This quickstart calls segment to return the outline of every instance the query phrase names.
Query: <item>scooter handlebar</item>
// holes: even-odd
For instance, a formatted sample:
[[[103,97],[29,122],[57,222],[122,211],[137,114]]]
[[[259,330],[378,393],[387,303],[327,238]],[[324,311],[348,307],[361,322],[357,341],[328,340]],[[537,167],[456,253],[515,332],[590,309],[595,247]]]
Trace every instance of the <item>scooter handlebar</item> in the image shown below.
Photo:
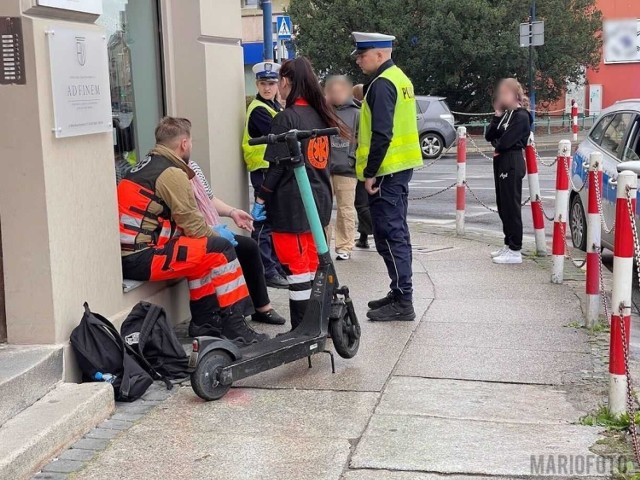
[[[259,137],[249,139],[248,144],[252,146],[268,144],[274,144],[284,142],[287,136],[294,135],[299,140],[310,138],[325,136],[330,136],[339,134],[339,128],[334,127],[330,128],[307,130],[292,130],[279,134],[271,134]]]

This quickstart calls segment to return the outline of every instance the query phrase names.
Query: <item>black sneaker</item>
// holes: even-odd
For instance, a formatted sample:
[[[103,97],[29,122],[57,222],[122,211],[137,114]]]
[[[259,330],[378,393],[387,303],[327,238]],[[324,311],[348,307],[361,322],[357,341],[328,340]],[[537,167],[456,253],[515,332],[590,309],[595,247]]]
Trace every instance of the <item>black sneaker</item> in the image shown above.
[[[271,309],[265,312],[260,312],[256,311],[251,317],[253,321],[261,323],[269,324],[274,325],[282,325],[286,323],[286,319],[279,314],[273,309]]]
[[[368,308],[374,310],[378,309],[391,303],[394,301],[394,297],[393,292],[390,291],[386,296],[380,299],[374,300],[368,302]]]
[[[222,329],[220,323],[213,324],[209,323],[201,324],[195,324],[192,320],[189,325],[188,332],[190,337],[206,336],[221,337]]]
[[[389,321],[411,321],[415,320],[416,316],[412,303],[395,300],[394,301],[378,309],[369,311],[367,315],[370,321],[378,321],[382,322]]]
[[[223,319],[222,330],[222,336],[227,339],[241,345],[247,345],[270,339],[267,335],[258,333],[250,327],[242,316],[233,315]]]
[[[279,275],[277,275],[272,277],[266,278],[266,284],[268,287],[280,289],[288,289],[289,287],[288,281],[283,277]]]

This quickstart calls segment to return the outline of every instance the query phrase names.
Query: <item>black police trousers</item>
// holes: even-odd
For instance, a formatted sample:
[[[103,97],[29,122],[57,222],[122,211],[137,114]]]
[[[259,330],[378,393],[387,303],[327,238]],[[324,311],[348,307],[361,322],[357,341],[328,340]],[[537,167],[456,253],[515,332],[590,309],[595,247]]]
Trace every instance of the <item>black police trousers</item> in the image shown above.
[[[369,196],[369,204],[373,227],[373,234],[377,251],[383,258],[391,281],[390,288],[397,300],[412,301],[412,252],[409,229],[407,223],[408,197],[409,184],[414,171],[410,169],[378,178],[376,184],[379,188],[378,193]]]
[[[523,227],[521,214],[522,184],[526,171],[524,156],[522,150],[515,150],[497,154],[493,160],[494,178],[496,194],[496,201],[499,215],[503,225],[504,244],[514,251],[520,251],[522,247]]]

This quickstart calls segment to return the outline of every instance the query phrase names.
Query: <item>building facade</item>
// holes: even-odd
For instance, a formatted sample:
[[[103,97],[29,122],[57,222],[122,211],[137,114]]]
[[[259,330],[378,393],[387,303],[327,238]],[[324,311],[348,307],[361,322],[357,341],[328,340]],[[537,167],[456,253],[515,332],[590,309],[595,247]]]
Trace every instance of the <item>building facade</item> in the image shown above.
[[[245,86],[247,95],[256,95],[255,76],[251,70],[253,65],[263,60],[263,21],[262,10],[260,9],[258,0],[242,0],[242,43],[244,63],[245,79]],[[293,48],[290,42],[278,42],[277,37],[277,27],[276,20],[279,15],[286,15],[286,10],[289,4],[289,0],[272,0],[272,28],[273,36],[274,58],[280,61],[285,58],[292,58],[294,53]]]
[[[640,3],[636,0],[600,0],[597,7],[602,11],[604,22],[603,26],[604,44],[602,59],[598,69],[587,71],[586,77],[588,88],[587,108],[596,111],[601,107],[605,108],[620,100],[631,98],[640,98]]]
[[[65,344],[82,314],[82,303],[87,301],[92,309],[118,321],[142,298],[165,306],[174,323],[188,318],[188,292],[184,282],[123,285],[117,214],[116,185],[119,177],[154,145],[154,126],[164,114],[191,118],[193,125],[193,157],[209,175],[217,194],[231,204],[246,207],[249,195],[240,149],[245,107],[241,3],[237,0],[3,0],[0,4],[0,32],[4,53],[0,81],[0,154],[4,160],[0,184],[0,224],[1,240],[0,272],[4,271],[4,296],[0,294],[0,332],[10,344]],[[93,73],[85,75],[71,74],[86,64]],[[69,378],[74,376],[73,362],[65,360]],[[107,114],[94,121],[90,117],[105,108]],[[71,116],[84,124],[64,123]]]

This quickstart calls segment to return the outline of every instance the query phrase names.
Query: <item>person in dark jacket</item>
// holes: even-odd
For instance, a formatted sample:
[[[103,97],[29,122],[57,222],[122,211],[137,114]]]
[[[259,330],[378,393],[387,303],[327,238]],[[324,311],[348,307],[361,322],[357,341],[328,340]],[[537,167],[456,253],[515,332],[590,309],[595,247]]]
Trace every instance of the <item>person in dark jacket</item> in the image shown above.
[[[265,158],[270,164],[252,211],[253,218],[259,221],[268,215],[271,222],[273,241],[276,253],[285,270],[289,286],[290,313],[293,330],[301,323],[311,295],[312,284],[319,262],[316,248],[295,178],[294,169],[289,163],[277,161],[289,158],[288,148],[283,142],[267,146]],[[352,134],[325,100],[317,78],[308,59],[304,57],[284,61],[279,72],[279,90],[286,103],[286,109],[274,117],[271,130],[271,134],[280,134],[293,129],[303,130],[332,127],[339,127],[342,137],[347,138]],[[301,141],[306,169],[312,189],[322,226],[326,228],[331,218],[332,195],[329,166],[330,142],[328,137],[317,137]]]
[[[494,263],[503,264],[517,264],[522,263],[521,253],[523,233],[523,228],[521,215],[522,183],[526,170],[524,151],[531,133],[533,120],[527,108],[529,102],[520,83],[514,78],[506,78],[499,83],[494,107],[495,114],[485,136],[495,149],[493,160],[494,176],[498,212],[503,224],[504,246],[491,253]]]
[[[335,248],[337,260],[348,260],[354,247],[356,228],[356,212],[355,203],[357,179],[355,169],[355,156],[356,144],[355,137],[351,139],[346,139],[334,135],[331,139],[331,147],[330,168],[333,191],[336,200],[337,214],[335,226]],[[351,128],[353,132],[357,132],[360,108],[352,96],[352,83],[346,76],[340,75],[328,77],[325,83],[325,95],[328,102],[336,108],[336,113],[345,124]],[[331,231],[327,236],[331,240]]]
[[[359,180],[356,188],[355,205],[358,221],[357,229],[359,234],[359,238],[355,243],[355,248],[366,249],[370,249],[369,236],[373,234],[373,224],[369,207],[369,195],[365,188],[363,181]],[[364,98],[364,84],[358,84],[353,87],[352,93],[354,100],[361,109]]]

